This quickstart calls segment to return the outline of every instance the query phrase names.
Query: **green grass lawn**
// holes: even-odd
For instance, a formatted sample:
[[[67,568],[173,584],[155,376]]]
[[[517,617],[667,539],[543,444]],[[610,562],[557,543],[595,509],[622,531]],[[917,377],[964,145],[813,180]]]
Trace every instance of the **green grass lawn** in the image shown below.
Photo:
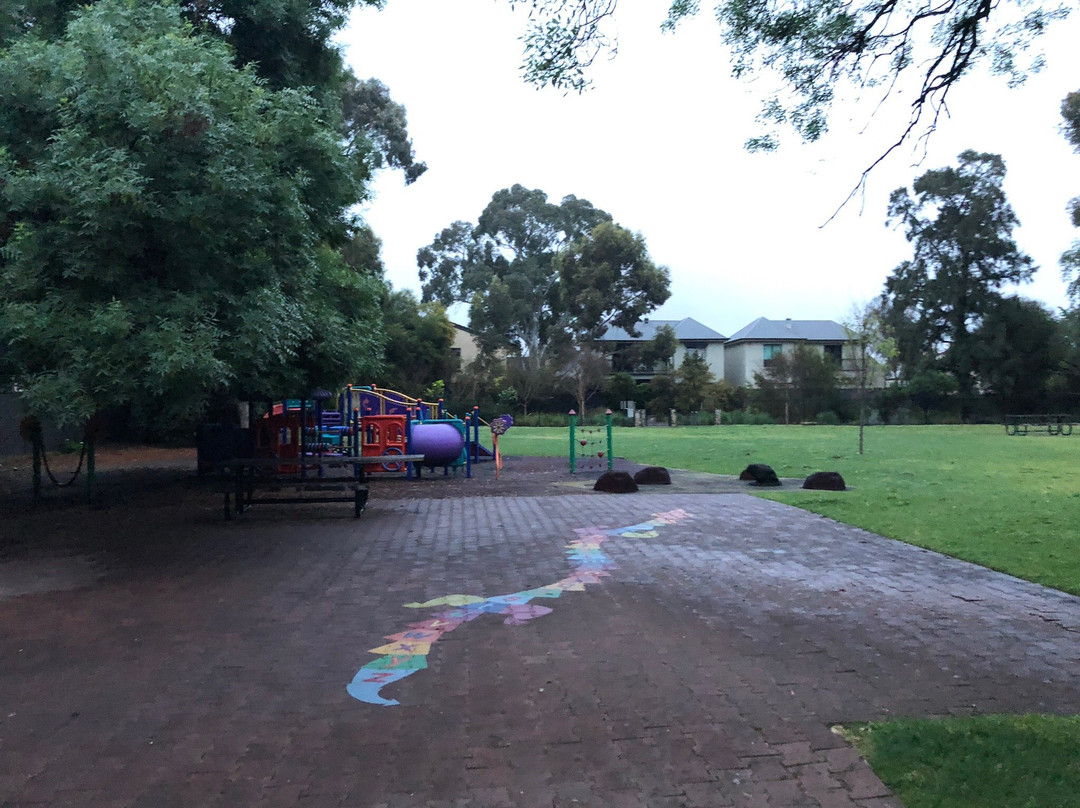
[[[934,720],[902,720],[848,727],[844,732],[886,785],[896,793],[907,808],[1075,808],[1080,802],[1080,717],[1026,715]]]
[[[857,427],[783,426],[664,427],[658,429],[617,428],[614,432],[615,455],[638,462],[705,472],[737,474],[751,461],[770,464],[780,476],[801,477],[818,470],[840,471],[851,490],[844,492],[759,492],[764,495],[856,526],[1080,595],[1080,436],[1007,436],[999,426],[895,426],[867,428],[865,454],[857,454]],[[513,428],[500,443],[505,455],[569,455],[568,430],[552,428]]]
[[[782,477],[801,477],[818,470],[840,471],[851,490],[845,492],[757,491],[758,495],[795,505],[856,526],[1080,595],[1080,436],[1006,436],[1002,427],[976,426],[880,427],[866,429],[866,453],[858,456],[856,427],[792,426],[729,426],[614,430],[615,455],[641,463],[735,475],[752,462],[769,463]],[[944,720],[910,718],[846,730],[880,777],[911,808],[1063,808],[1080,804],[1080,717],[983,716]],[[513,428],[502,441],[505,455],[569,455],[567,429]]]

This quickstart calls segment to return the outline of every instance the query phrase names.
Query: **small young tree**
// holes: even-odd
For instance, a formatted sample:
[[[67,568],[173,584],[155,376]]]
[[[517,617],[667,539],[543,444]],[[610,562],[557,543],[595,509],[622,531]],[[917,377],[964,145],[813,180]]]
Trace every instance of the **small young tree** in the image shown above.
[[[530,406],[538,399],[548,397],[553,390],[555,378],[554,369],[548,364],[536,366],[529,357],[516,356],[507,358],[506,367],[506,381],[517,392],[517,399],[521,406],[524,414],[528,415]]]
[[[500,386],[500,377],[505,371],[505,366],[496,357],[480,354],[453,376],[447,398],[458,411],[467,412],[472,406],[492,403]]]
[[[640,353],[642,362],[650,369],[659,367],[666,371],[671,369],[671,362],[679,346],[679,342],[674,330],[670,325],[664,325],[657,329],[652,339],[643,346]]]
[[[637,381],[629,372],[617,372],[607,378],[604,388],[612,407],[621,406],[621,402],[627,401],[636,403],[641,395]]]
[[[655,412],[669,412],[675,405],[676,386],[674,374],[667,372],[655,375],[648,385],[648,408]]]
[[[607,375],[610,370],[610,364],[603,354],[590,347],[576,347],[566,352],[562,358],[561,367],[555,373],[556,385],[575,396],[578,404],[578,413],[584,416],[587,399],[602,389]]]
[[[703,356],[693,353],[687,353],[684,357],[677,374],[676,381],[676,408],[682,411],[691,412],[701,410],[705,399],[709,396],[711,386],[715,383],[715,378]]]
[[[857,391],[858,405],[858,454],[864,454],[864,431],[867,417],[866,412],[867,393],[877,378],[883,377],[885,361],[896,354],[895,340],[886,335],[880,302],[853,303],[843,325],[854,348],[851,367],[853,374],[851,378]]]

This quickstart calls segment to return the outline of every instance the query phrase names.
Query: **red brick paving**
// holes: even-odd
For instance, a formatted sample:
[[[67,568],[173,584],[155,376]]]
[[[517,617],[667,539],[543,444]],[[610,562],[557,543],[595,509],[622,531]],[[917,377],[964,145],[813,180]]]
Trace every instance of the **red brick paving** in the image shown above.
[[[570,477],[554,467],[509,480],[424,480],[421,489],[380,482],[365,516],[353,521],[346,507],[256,508],[235,523],[222,523],[218,500],[183,484],[95,512],[75,505],[0,520],[0,592],[6,570],[89,557],[96,575],[72,581],[77,588],[0,599],[0,806],[471,806],[778,806],[886,808],[900,804],[831,728],[835,723],[898,716],[1034,711],[1080,713],[1080,600],[747,495],[675,492],[601,496],[552,485]],[[490,614],[461,627],[431,648],[428,668],[387,689],[399,707],[377,707],[350,699],[344,687],[384,638],[422,616],[401,604],[460,592],[488,597],[555,581],[569,570],[564,550],[577,527],[629,525],[679,506],[693,517],[648,539],[609,539],[603,549],[618,565],[604,583],[545,602],[554,612],[515,627]]]

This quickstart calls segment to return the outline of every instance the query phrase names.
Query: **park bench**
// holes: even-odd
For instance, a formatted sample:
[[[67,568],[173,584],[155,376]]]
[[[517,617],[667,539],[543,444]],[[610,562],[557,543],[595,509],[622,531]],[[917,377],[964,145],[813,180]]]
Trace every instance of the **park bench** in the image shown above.
[[[1049,435],[1071,435],[1074,422],[1068,414],[1039,414],[1037,415],[1005,415],[1004,420],[1006,435],[1026,435],[1030,433],[1045,433]]]
[[[231,520],[234,508],[237,515],[257,503],[300,504],[339,502],[353,502],[355,517],[359,517],[366,506],[369,494],[365,469],[369,465],[386,463],[386,457],[315,456],[303,458],[234,458],[215,464],[216,490],[224,496],[224,515],[226,520]],[[423,461],[423,455],[396,455],[393,461],[402,463]]]

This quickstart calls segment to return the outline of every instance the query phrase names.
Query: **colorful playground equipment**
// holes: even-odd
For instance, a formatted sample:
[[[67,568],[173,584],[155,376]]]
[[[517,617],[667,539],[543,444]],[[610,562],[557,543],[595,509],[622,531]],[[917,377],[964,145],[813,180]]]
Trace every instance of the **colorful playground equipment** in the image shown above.
[[[605,425],[601,427],[592,427],[578,424],[578,416],[574,410],[569,411],[569,460],[571,473],[588,468],[599,469],[605,464],[608,471],[613,470],[613,438],[612,434],[613,414],[609,408],[605,415]]]
[[[477,407],[462,420],[446,412],[442,401],[430,402],[378,387],[349,385],[337,395],[336,409],[324,407],[334,395],[312,401],[293,399],[272,405],[267,414],[253,424],[256,456],[296,460],[296,464],[284,462],[277,468],[280,473],[295,473],[302,470],[303,458],[312,456],[385,457],[385,462],[366,466],[369,473],[396,473],[404,471],[408,477],[420,476],[422,468],[442,468],[445,473],[463,466],[471,478],[471,463],[494,457],[479,441],[480,416]],[[395,459],[409,455],[424,455],[418,464]]]

